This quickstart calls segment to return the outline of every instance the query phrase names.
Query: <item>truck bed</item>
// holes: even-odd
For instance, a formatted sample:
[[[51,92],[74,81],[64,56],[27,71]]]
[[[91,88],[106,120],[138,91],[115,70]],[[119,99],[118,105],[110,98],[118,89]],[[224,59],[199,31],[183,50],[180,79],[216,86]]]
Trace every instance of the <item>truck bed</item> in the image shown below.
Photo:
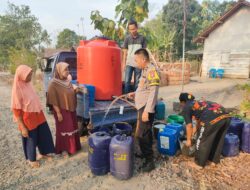
[[[90,107],[89,113],[90,115],[90,123],[93,127],[104,126],[112,125],[114,123],[118,122],[122,122],[135,123],[137,118],[137,112],[134,107],[133,107],[127,103],[121,100],[118,100],[110,109],[108,114],[107,115],[105,120],[103,120],[103,118],[109,106],[112,101],[95,101],[95,105],[94,107]],[[124,106],[123,114],[119,114],[120,110],[120,106]]]

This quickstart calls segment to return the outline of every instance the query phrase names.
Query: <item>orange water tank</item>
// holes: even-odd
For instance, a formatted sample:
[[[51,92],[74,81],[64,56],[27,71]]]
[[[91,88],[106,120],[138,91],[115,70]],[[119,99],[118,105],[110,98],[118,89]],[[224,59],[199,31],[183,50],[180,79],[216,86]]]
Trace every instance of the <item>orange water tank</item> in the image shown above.
[[[118,96],[122,94],[121,68],[121,50],[115,41],[103,39],[96,39],[94,40],[86,41],[84,40],[80,41],[80,45],[77,49],[77,81],[81,84],[87,84],[95,86],[95,100],[111,100],[113,96]]]

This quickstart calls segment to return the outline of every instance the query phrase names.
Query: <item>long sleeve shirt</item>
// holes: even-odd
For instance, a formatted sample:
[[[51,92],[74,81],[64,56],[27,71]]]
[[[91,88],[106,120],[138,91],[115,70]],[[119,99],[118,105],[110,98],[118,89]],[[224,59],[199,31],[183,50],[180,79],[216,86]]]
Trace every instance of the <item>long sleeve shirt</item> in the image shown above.
[[[158,92],[159,91],[160,79],[158,71],[152,63],[149,63],[142,71],[142,72],[138,87],[135,93],[135,105],[137,109],[138,110],[145,106],[144,112],[145,111],[149,113],[154,113],[155,111],[155,106],[157,102]]]

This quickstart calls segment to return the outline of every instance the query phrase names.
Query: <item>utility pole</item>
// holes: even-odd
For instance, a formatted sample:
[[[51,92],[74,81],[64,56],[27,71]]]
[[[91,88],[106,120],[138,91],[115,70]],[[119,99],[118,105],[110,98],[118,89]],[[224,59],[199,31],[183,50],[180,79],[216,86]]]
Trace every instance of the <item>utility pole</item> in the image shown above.
[[[78,31],[77,35],[80,35],[80,31],[79,24],[77,24],[77,28],[78,30],[77,33]]]
[[[182,93],[184,89],[184,79],[185,63],[185,45],[186,29],[186,0],[183,0],[183,14],[184,12],[183,21],[183,45],[182,60]]]
[[[84,18],[82,17],[79,19],[81,20],[82,28],[82,33],[83,31],[82,36],[84,36],[84,27],[83,22]]]

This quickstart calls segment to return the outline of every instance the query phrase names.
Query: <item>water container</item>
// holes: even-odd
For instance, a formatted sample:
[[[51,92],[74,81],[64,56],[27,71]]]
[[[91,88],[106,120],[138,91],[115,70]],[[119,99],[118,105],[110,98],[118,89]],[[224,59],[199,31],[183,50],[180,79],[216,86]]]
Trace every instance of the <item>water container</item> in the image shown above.
[[[182,125],[178,123],[170,123],[166,125],[166,128],[168,128],[176,130],[178,133],[178,138],[183,136],[184,134],[184,129],[183,125]]]
[[[88,140],[89,149],[88,150],[88,161],[91,172],[95,175],[104,175],[108,173],[110,169],[109,152],[109,146],[111,141],[111,137],[108,133],[104,132],[96,132],[91,135]]]
[[[212,78],[216,78],[216,69],[215,68],[211,68],[209,71],[209,77]]]
[[[238,136],[238,137],[240,141],[240,145],[241,143],[242,131],[243,125],[244,127],[244,122],[239,118],[233,117],[232,119],[231,117],[231,122],[229,127],[227,133],[232,133]]]
[[[113,131],[114,135],[116,135],[120,134],[120,135],[124,134],[128,136],[131,136],[132,134],[132,126],[129,124],[125,122],[116,122],[118,123],[114,123],[113,126]]]
[[[71,82],[70,80],[71,84],[77,85],[78,81],[77,83],[77,80],[71,80]]]
[[[223,78],[225,70],[224,72],[224,69],[217,69],[216,72],[216,76],[218,76],[221,80]]]
[[[79,93],[78,92],[76,96],[77,98],[77,105],[76,110],[77,116],[84,117],[82,118],[89,119],[89,97],[88,92],[86,87],[83,87],[83,92]]]
[[[94,129],[89,130],[89,135],[90,135],[97,132],[105,132],[109,134],[110,136],[114,136],[113,133],[114,133],[113,130],[113,126],[98,126],[96,127],[92,128]]]
[[[169,115],[167,121],[169,123],[176,123],[183,124],[184,123],[184,119],[183,116],[177,115]]]
[[[232,133],[228,133],[230,134],[226,134],[224,141],[224,147],[223,145],[222,155],[226,157],[230,157],[237,156],[239,153],[239,140],[238,136]]]
[[[161,100],[157,102],[155,110],[156,110],[155,113],[155,119],[160,120],[164,120],[165,118],[165,103]]]
[[[165,128],[164,130],[160,130],[158,134],[158,141],[157,143],[158,147],[158,151],[162,154],[172,156],[174,156],[177,150],[177,148],[178,132],[176,130],[172,129]]]
[[[84,84],[90,84],[95,86],[95,100],[112,100],[112,96],[120,96],[122,93],[122,87],[121,64],[121,49],[115,41],[104,39],[98,38],[100,39],[86,40],[81,40],[79,45],[77,49],[77,79],[79,83]]]
[[[94,107],[95,99],[95,86],[85,84],[85,85],[88,90],[89,98],[89,105],[90,107]]]
[[[242,151],[249,153],[250,153],[250,123],[245,123],[245,124],[242,131],[242,142],[241,147]]]
[[[154,123],[153,128],[153,132],[155,139],[157,139],[159,131],[162,129],[163,129],[167,126],[166,125],[165,123],[156,123],[158,122]]]
[[[194,156],[194,154],[196,150],[196,140],[194,139],[191,140],[191,145],[192,143],[191,147],[187,147],[186,144],[187,138],[184,136],[180,137],[178,140],[179,142],[179,146],[182,154],[188,156]]]
[[[131,136],[121,135],[117,135],[112,138],[110,145],[110,171],[112,175],[119,179],[125,180],[131,178],[133,174],[133,139]]]

